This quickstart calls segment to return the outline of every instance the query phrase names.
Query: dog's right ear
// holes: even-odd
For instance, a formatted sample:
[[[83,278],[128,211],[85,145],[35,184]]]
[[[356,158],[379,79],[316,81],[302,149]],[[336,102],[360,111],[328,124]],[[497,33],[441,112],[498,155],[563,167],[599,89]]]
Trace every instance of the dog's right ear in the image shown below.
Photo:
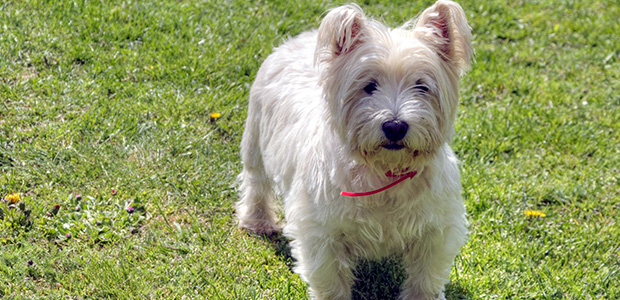
[[[362,42],[366,25],[364,13],[358,5],[354,4],[349,4],[331,10],[322,21],[318,31],[318,37],[315,60],[317,63],[330,60],[336,57],[343,55],[352,51]]]

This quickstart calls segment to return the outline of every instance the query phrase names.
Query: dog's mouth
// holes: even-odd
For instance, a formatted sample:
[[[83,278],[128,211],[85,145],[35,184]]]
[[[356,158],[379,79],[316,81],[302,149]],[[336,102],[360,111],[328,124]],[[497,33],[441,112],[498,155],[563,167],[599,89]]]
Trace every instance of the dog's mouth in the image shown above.
[[[368,166],[373,172],[380,176],[394,177],[398,178],[410,175],[410,173],[416,171],[421,172],[427,162],[426,157],[427,151],[420,149],[413,149],[405,144],[400,144],[396,143],[384,143],[379,145],[375,151],[364,151],[360,153],[363,164]]]
[[[403,168],[397,168],[392,170],[388,170],[385,175],[388,177],[397,177],[397,178],[405,176],[413,171],[410,167],[405,167]]]
[[[381,145],[382,147],[386,149],[395,151],[403,149],[405,147],[402,143],[393,142],[392,142],[385,144]]]

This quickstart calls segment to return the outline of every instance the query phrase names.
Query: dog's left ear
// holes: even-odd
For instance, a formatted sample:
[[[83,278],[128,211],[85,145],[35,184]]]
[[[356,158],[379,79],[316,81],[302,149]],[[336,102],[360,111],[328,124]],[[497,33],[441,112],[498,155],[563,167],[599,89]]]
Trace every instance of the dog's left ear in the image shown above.
[[[471,29],[467,22],[465,14],[460,5],[453,1],[439,0],[432,6],[428,8],[419,16],[414,30],[416,37],[435,47],[439,55],[446,61],[453,64],[457,69],[461,73],[469,69],[473,51],[471,43]]]
[[[366,28],[366,20],[363,12],[361,8],[353,3],[345,6],[338,7],[330,11],[323,20],[318,30],[317,47],[315,61],[318,62],[326,61],[353,51],[359,44],[363,42]]]

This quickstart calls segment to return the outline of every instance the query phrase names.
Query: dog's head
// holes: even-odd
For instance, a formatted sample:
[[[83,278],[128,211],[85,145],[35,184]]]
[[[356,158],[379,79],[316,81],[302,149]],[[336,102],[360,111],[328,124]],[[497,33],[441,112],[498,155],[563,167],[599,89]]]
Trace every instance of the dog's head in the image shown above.
[[[320,81],[328,106],[329,121],[352,155],[381,175],[389,171],[396,174],[422,168],[443,144],[451,140],[458,103],[458,86],[460,76],[469,68],[472,54],[471,31],[461,7],[452,1],[440,0],[424,11],[415,21],[407,23],[399,28],[391,29],[376,21],[367,18],[357,5],[342,6],[330,11],[323,20],[319,29],[315,60],[321,76]]]

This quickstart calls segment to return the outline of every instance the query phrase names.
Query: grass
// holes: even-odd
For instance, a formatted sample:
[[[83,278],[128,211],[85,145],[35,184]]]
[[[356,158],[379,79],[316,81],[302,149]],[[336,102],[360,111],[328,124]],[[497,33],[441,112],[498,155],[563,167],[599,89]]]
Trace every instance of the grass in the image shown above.
[[[325,10],[342,2],[161,1],[25,1],[0,2],[0,199],[0,280],[0,299],[113,298],[299,299],[307,297],[305,283],[292,273],[282,240],[270,243],[235,229],[233,202],[238,198],[234,180],[241,167],[238,153],[249,87],[262,60],[285,38],[317,26]],[[466,1],[461,1],[474,31],[475,63],[461,85],[461,108],[453,147],[460,157],[465,200],[471,224],[470,240],[455,263],[447,291],[448,299],[615,299],[620,297],[620,227],[617,222],[620,209],[620,76],[619,3],[615,1]],[[369,283],[355,285],[359,299],[397,291],[399,269],[393,258],[382,262],[363,264],[357,272]],[[362,4],[370,14],[394,26],[414,16],[431,1],[368,1]],[[545,217],[527,217],[525,210],[543,211]],[[8,194],[20,194],[20,201],[10,206]],[[211,119],[211,112],[221,112],[221,118]]]

